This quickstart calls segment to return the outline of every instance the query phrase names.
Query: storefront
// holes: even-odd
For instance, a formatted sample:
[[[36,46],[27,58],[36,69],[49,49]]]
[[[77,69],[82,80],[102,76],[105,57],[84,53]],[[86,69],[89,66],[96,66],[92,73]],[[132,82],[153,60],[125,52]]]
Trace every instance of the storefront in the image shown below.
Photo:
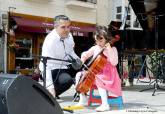
[[[39,61],[39,57],[37,57],[41,55],[41,50],[42,44],[46,35],[53,29],[53,18],[42,17],[29,15],[14,13],[10,13],[9,16],[9,29],[13,30],[15,35],[8,36],[8,41],[7,45],[8,49],[8,62],[7,69],[9,73],[19,73],[23,74],[30,75],[33,73],[33,69],[38,66]],[[72,24],[71,31],[74,37],[75,43],[75,50],[78,55],[80,55],[82,51],[84,51],[94,44],[92,36],[95,29],[95,25],[93,24],[78,22],[72,22]]]

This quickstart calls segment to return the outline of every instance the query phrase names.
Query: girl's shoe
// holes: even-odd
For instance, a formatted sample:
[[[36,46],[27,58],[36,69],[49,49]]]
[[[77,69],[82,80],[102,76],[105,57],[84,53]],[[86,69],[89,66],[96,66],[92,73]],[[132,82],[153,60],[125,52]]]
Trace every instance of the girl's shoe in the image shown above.
[[[109,105],[101,105],[95,109],[96,111],[101,112],[105,111],[109,111],[110,109]]]

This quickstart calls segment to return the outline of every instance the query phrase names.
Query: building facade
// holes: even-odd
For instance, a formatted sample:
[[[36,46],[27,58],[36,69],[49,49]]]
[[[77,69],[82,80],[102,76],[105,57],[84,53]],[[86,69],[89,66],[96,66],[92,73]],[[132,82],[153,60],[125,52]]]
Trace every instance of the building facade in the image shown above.
[[[124,0],[4,0],[0,0],[0,25],[1,29],[5,28],[9,33],[5,33],[1,36],[0,43],[1,58],[0,59],[2,64],[0,68],[0,71],[9,72],[13,73],[20,72],[25,74],[31,72],[33,68],[37,66],[40,59],[32,57],[32,55],[40,55],[42,43],[46,35],[53,27],[53,19],[56,15],[63,14],[68,16],[72,21],[72,29],[71,29],[77,48],[76,52],[79,56],[81,52],[89,48],[93,44],[93,40],[92,36],[95,29],[95,24],[101,25],[105,25],[105,26],[109,25],[111,21],[118,21],[123,22],[125,13],[125,8],[128,2]],[[132,21],[130,18],[130,27],[132,27]],[[128,14],[131,15],[133,14]],[[129,24],[129,19],[128,22]]]
[[[96,8],[97,4],[96,0],[86,0],[88,1],[78,0],[5,0],[7,1],[0,0],[1,24],[1,31],[5,26],[5,31],[3,31],[3,35],[1,35],[1,49],[0,47],[1,55],[1,60],[2,64],[0,68],[1,71],[12,73],[18,73],[28,74],[33,71],[33,68],[37,66],[40,58],[35,58],[31,55],[40,55],[41,49],[42,44],[46,35],[53,27],[53,19],[56,15],[63,14],[69,16],[72,21],[72,33],[74,37],[76,44],[80,44],[77,49],[77,53],[81,53],[86,46],[84,46],[84,41],[91,42],[92,38],[92,34],[95,29],[96,21]]]

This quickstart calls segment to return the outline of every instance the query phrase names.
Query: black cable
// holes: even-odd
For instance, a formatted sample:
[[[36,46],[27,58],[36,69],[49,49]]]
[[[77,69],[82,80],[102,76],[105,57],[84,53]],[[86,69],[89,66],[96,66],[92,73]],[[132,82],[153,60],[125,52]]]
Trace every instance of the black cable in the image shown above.
[[[47,88],[54,84],[57,80],[60,74],[61,69],[64,62],[63,60],[62,62],[59,69],[58,68],[58,72],[55,79],[52,84],[51,84],[45,87]],[[64,58],[68,55],[65,55],[63,59],[66,59]]]

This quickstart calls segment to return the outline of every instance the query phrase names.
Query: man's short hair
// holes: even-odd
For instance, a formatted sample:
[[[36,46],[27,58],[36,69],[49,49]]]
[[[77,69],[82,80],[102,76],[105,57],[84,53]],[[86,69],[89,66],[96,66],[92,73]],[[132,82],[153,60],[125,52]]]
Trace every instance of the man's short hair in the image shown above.
[[[70,21],[69,17],[68,17],[64,15],[59,15],[55,17],[54,20],[54,25],[56,25],[61,21],[59,20],[63,20]]]

